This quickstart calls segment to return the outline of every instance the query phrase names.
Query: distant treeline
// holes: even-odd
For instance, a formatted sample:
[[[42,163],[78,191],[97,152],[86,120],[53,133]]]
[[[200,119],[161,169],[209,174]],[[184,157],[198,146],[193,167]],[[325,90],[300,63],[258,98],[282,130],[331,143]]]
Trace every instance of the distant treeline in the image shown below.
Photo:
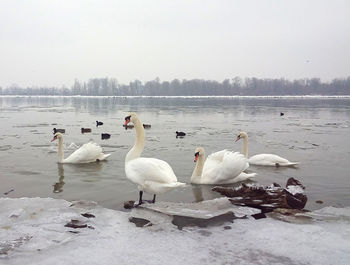
[[[117,80],[113,78],[94,78],[86,82],[75,81],[71,88],[65,87],[30,87],[24,88],[14,85],[4,89],[0,87],[0,95],[62,95],[67,96],[71,95],[94,96],[224,96],[247,95],[251,96],[274,95],[350,95],[350,76],[346,78],[333,79],[331,82],[321,82],[320,78],[300,79],[291,81],[283,78],[279,79],[239,78],[227,79],[221,82],[210,80],[195,79],[191,80],[181,80],[175,79],[170,82],[166,81],[161,82],[158,77],[154,80],[143,83],[138,80],[132,81],[127,85],[123,84],[119,84]]]

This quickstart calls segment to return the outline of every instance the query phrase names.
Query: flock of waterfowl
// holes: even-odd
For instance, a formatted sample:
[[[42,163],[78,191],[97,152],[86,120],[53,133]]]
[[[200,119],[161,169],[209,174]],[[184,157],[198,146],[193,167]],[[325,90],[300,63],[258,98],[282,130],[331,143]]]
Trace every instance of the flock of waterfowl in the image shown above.
[[[244,132],[240,132],[235,141],[243,139],[243,146],[242,153],[225,150],[219,151],[211,154],[206,158],[204,147],[196,147],[194,156],[196,164],[191,177],[191,183],[198,184],[229,184],[250,179],[255,177],[257,173],[245,173],[250,164],[265,166],[293,166],[298,164],[298,162],[291,162],[286,159],[274,154],[259,154],[248,158],[248,135]],[[142,197],[144,192],[153,194],[153,199],[151,202],[155,203],[156,194],[160,194],[185,185],[185,183],[179,182],[170,165],[165,161],[155,158],[146,158],[141,156],[145,143],[145,128],[149,128],[152,126],[143,124],[135,113],[131,113],[126,117],[123,125],[125,129],[134,127],[136,132],[135,143],[125,157],[125,173],[127,178],[131,181],[136,184],[139,191],[139,200],[137,206],[143,203]],[[95,143],[90,142],[83,145],[66,158],[64,158],[63,147],[63,139],[64,129],[58,129],[54,128],[54,136],[52,141],[58,139],[58,163],[87,163],[105,160],[111,154],[104,154],[101,147]],[[186,133],[176,131],[176,137],[184,137]],[[111,135],[102,133],[102,138],[108,139]],[[96,126],[102,126],[103,122],[96,121]],[[86,132],[86,128],[82,128],[82,133]]]

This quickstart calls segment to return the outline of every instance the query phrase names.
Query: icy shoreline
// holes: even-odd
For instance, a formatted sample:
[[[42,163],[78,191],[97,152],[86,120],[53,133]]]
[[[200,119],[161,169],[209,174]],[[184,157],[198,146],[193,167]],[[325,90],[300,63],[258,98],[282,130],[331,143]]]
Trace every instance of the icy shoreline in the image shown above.
[[[311,213],[312,221],[303,223],[289,223],[270,218],[255,220],[251,218],[234,220],[223,225],[204,227],[185,227],[181,230],[171,223],[166,215],[148,213],[153,219],[153,226],[137,227],[128,220],[130,216],[145,216],[144,209],[137,209],[130,212],[123,212],[103,208],[92,202],[81,202],[75,203],[49,198],[0,198],[0,264],[139,264],[305,264],[349,264],[350,260],[350,208],[341,208],[327,207]],[[72,219],[80,220],[87,224],[86,228],[76,229],[64,226]],[[169,203],[168,211],[182,211]],[[95,218],[82,217],[82,213],[91,213]],[[243,210],[232,206],[234,212]],[[222,202],[223,198],[208,203]]]

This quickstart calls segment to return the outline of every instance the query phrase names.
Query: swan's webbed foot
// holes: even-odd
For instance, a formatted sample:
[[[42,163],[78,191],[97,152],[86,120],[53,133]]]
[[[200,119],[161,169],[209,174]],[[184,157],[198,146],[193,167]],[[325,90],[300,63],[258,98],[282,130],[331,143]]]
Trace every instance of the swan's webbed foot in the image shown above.
[[[142,202],[153,203],[154,204],[155,203],[156,195],[155,193],[152,200],[145,200]]]
[[[144,191],[140,191],[139,194],[139,202],[134,204],[134,208],[135,207],[141,206],[139,205],[146,203],[144,202],[151,203],[155,203],[156,195],[155,193],[152,200],[142,200],[143,192]]]
[[[139,203],[141,202],[136,203],[136,201],[133,206],[135,208],[139,207],[142,203],[143,205],[143,202]]]

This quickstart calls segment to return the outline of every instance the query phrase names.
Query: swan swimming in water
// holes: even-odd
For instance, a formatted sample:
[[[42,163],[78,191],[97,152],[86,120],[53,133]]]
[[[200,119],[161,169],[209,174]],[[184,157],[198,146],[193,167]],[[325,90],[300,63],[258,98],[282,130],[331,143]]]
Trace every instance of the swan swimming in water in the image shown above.
[[[252,173],[248,174],[244,172],[249,166],[247,159],[243,155],[238,152],[233,152],[226,150],[219,151],[211,154],[205,160],[205,150],[201,147],[197,147],[195,150],[195,159],[196,165],[194,169],[193,173],[191,177],[191,183],[198,184],[229,184],[250,179],[256,176],[256,173]]]
[[[284,166],[294,166],[299,164],[299,162],[291,162],[288,160],[277,155],[273,154],[261,154],[255,155],[251,157],[248,159],[248,140],[248,136],[246,132],[240,132],[236,139],[236,142],[241,139],[243,139],[243,147],[242,152],[245,156],[247,158],[249,163],[249,164],[263,166],[277,166],[275,167]]]
[[[51,141],[52,142],[58,139],[58,163],[68,163],[75,164],[84,163],[88,163],[105,160],[106,158],[110,156],[110,154],[104,154],[101,147],[95,143],[91,142],[85,144],[75,151],[69,156],[66,158],[64,158],[63,145],[63,136],[61,133],[57,132]]]
[[[136,137],[134,145],[127,154],[125,158],[125,172],[127,178],[138,186],[139,192],[139,201],[137,205],[141,205],[143,202],[142,200],[143,192],[154,194],[152,202],[153,204],[155,202],[156,194],[167,192],[177,187],[185,186],[185,183],[178,182],[176,177],[172,169],[168,163],[160,159],[140,157],[144,147],[145,141],[145,133],[143,125],[135,113],[130,113],[130,115],[125,118],[124,126],[127,126],[129,122],[133,123],[136,130]]]

